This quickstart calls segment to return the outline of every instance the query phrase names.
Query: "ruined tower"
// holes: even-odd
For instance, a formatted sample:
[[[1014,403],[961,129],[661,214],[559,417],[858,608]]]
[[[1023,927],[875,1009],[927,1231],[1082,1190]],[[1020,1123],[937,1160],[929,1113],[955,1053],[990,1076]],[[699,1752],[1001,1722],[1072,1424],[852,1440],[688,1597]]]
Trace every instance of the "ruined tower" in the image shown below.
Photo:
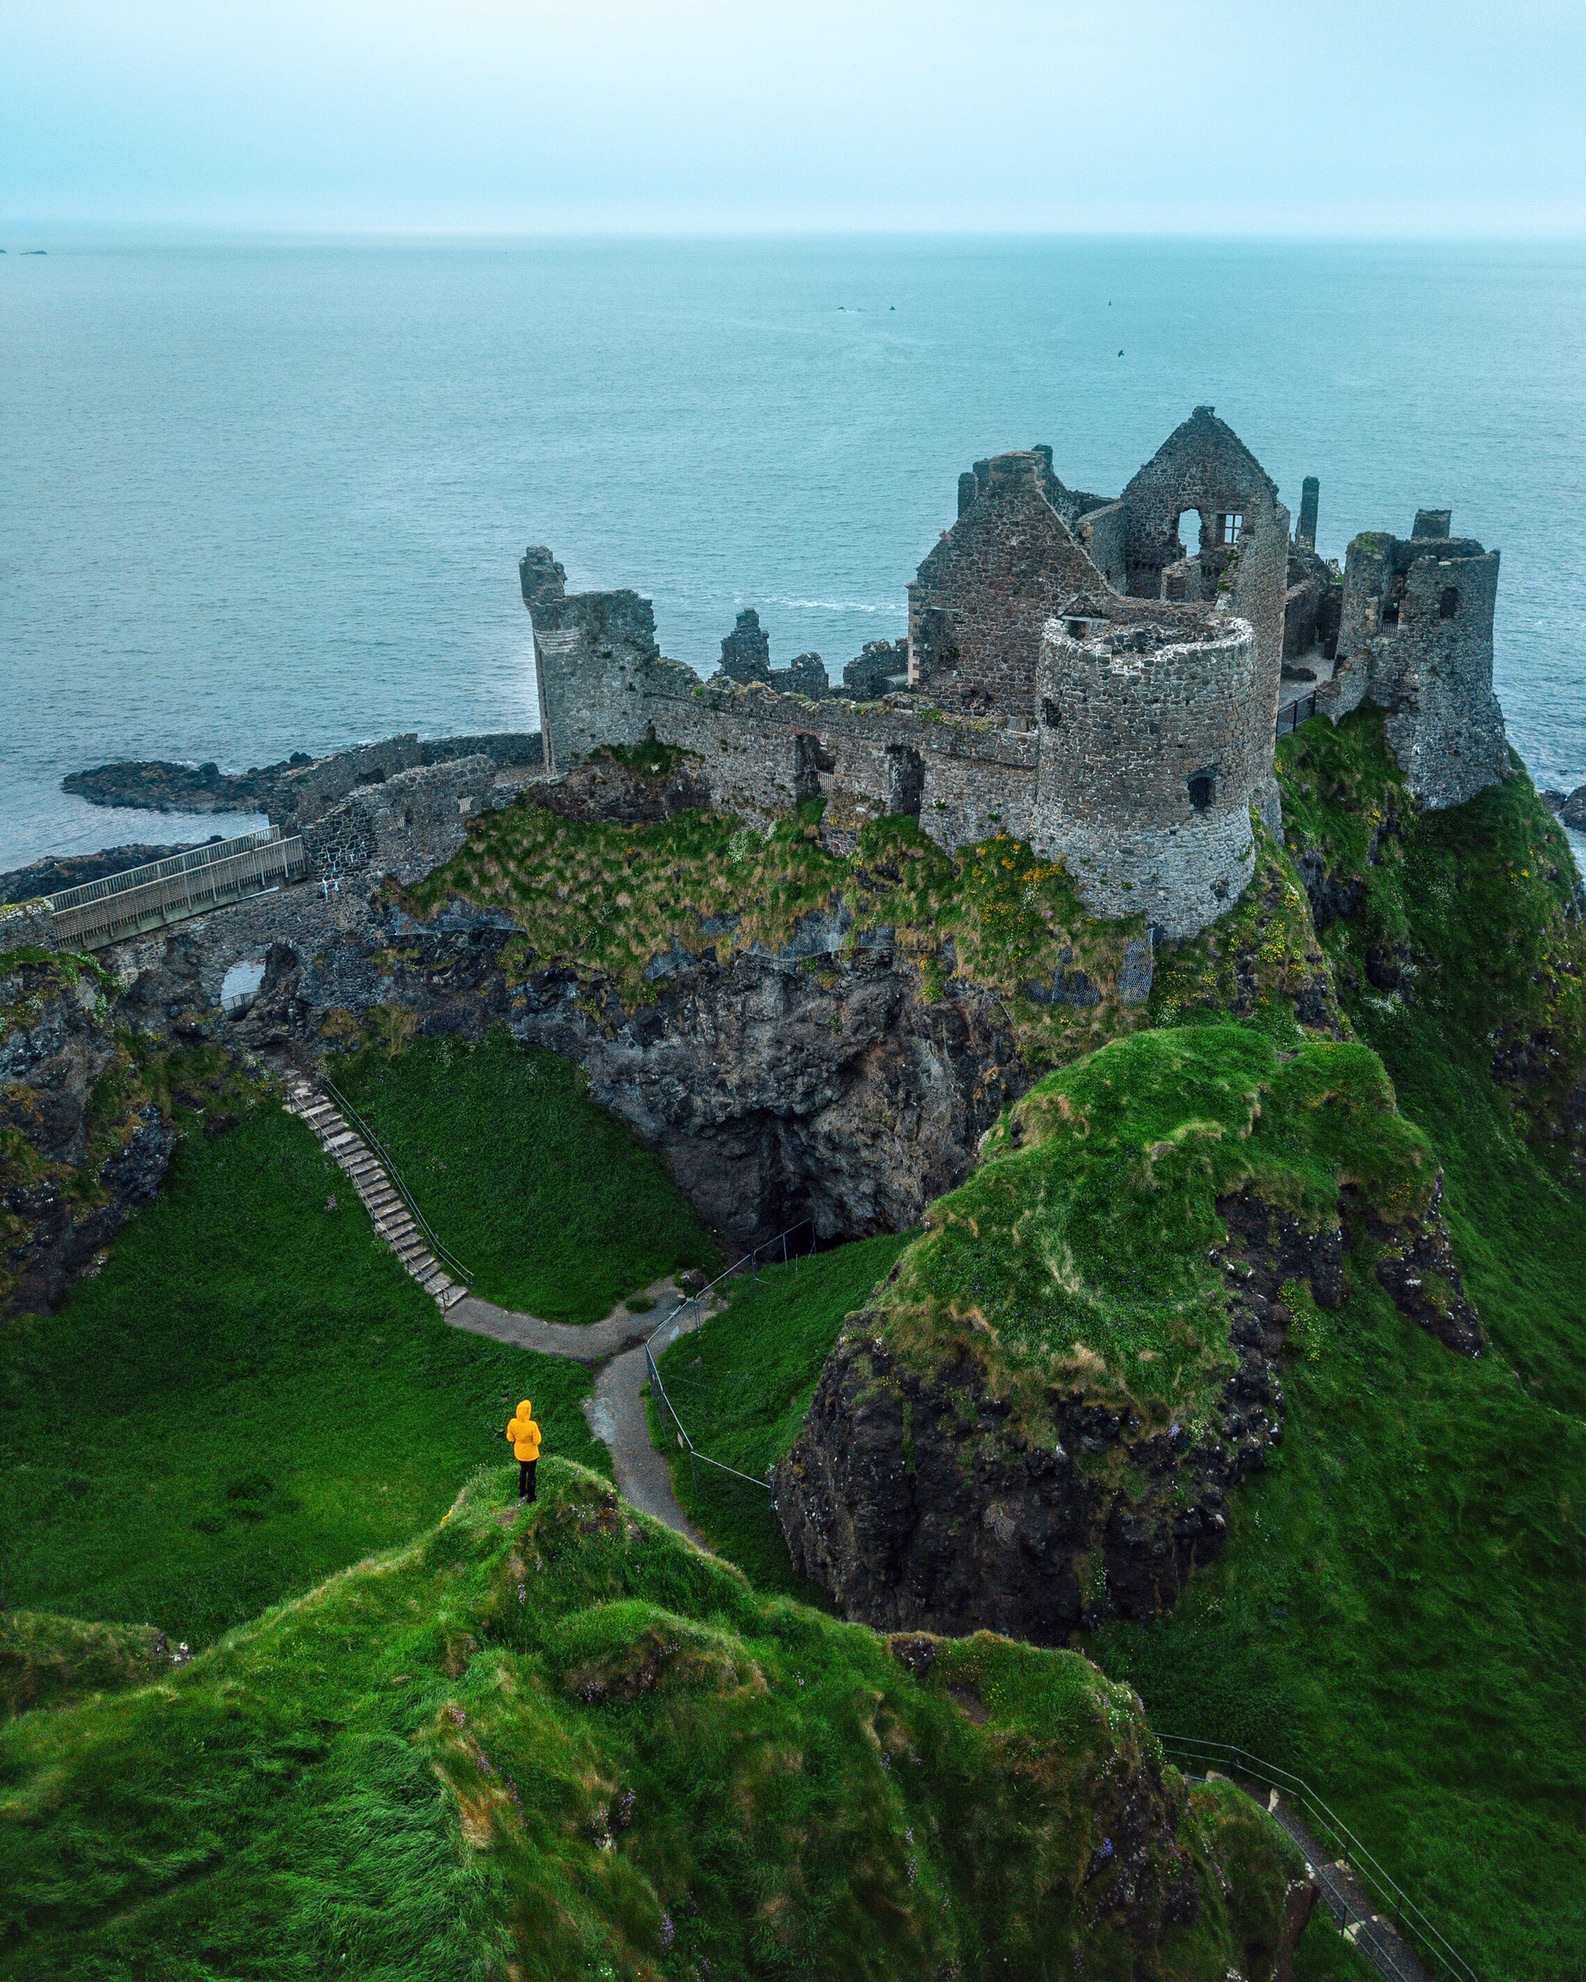
[[[1125,589],[1132,597],[1182,599],[1210,604],[1222,598],[1253,627],[1260,658],[1276,666],[1281,661],[1289,544],[1289,517],[1274,484],[1248,448],[1210,406],[1200,406],[1178,428],[1128,484],[1119,500],[1123,515]]]
[[[1414,534],[1406,541],[1384,532],[1363,533],[1348,546],[1335,676],[1318,695],[1318,707],[1336,722],[1368,698],[1386,711],[1386,736],[1413,792],[1430,810],[1459,805],[1507,775],[1508,755],[1502,713],[1492,689],[1494,612],[1500,557],[1475,540],[1450,537],[1450,511],[1418,511]]]
[[[1080,599],[1047,627],[1041,655],[1039,760],[1031,839],[1041,853],[1064,856],[1086,906],[1103,917],[1142,914],[1167,937],[1191,936],[1224,912],[1250,882],[1256,858],[1250,808],[1268,800],[1279,667],[1260,653],[1253,628],[1241,618],[1201,605],[1150,605],[1103,595]]]

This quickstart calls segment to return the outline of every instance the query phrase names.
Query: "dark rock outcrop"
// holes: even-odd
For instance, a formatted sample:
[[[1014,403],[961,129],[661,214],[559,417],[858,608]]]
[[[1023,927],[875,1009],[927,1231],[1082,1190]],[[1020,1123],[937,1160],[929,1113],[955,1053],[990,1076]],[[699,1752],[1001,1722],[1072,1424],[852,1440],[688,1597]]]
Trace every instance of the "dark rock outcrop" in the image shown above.
[[[46,1310],[116,1234],[132,1206],[154,1195],[175,1145],[175,1134],[141,1084],[127,1050],[111,1028],[104,986],[96,973],[69,960],[32,960],[14,955],[0,959],[0,1314]]]
[[[133,844],[86,854],[47,857],[24,867],[0,874],[0,905],[25,902],[83,885],[191,850],[193,843],[153,845]]]
[[[164,812],[208,813],[262,811],[275,823],[289,828],[319,817],[349,792],[365,784],[381,782],[401,771],[486,754],[499,768],[539,765],[543,756],[539,731],[421,740],[411,732],[316,759],[301,751],[273,764],[240,773],[222,773],[213,761],[196,766],[167,760],[118,761],[66,775],[61,788],[99,805],[133,807]]]
[[[1303,1281],[1323,1309],[1343,1300],[1344,1227],[1308,1232],[1292,1217],[1243,1195],[1218,1204],[1230,1237],[1213,1258],[1225,1275],[1232,1366],[1213,1422],[1193,1436],[1177,1423],[1152,1426],[1138,1411],[1073,1390],[1050,1396],[1037,1424],[988,1391],[980,1370],[966,1358],[922,1376],[889,1347],[883,1313],[867,1313],[852,1320],[827,1361],[799,1438],[774,1477],[775,1506],[797,1571],[831,1591],[847,1617],[879,1628],[961,1634],[981,1627],[1049,1645],[1115,1617],[1146,1619],[1170,1609],[1194,1568],[1215,1559],[1225,1543],[1227,1496],[1283,1436],[1284,1282]],[[1470,1354],[1475,1318],[1459,1287],[1436,1210],[1392,1246],[1373,1228],[1382,1284],[1411,1316]],[[1426,1315],[1428,1272],[1450,1275],[1457,1300],[1439,1327]]]
[[[737,1243],[754,1243],[808,1217],[824,1239],[909,1228],[932,1199],[961,1182],[974,1163],[978,1139],[1030,1082],[996,998],[963,986],[936,1002],[921,1001],[918,971],[885,947],[825,954],[834,932],[803,927],[782,955],[717,961],[683,952],[653,961],[646,1002],[624,1004],[610,985],[583,980],[565,966],[508,965],[507,947],[523,933],[510,919],[456,902],[423,923],[388,904],[374,933],[350,932],[307,955],[277,951],[242,1033],[267,1048],[310,1047],[377,1005],[405,1007],[424,1031],[476,1036],[492,1023],[507,1023],[517,1038],[581,1061],[596,1099],[626,1119],[665,1158],[678,1183],[703,1216]]]

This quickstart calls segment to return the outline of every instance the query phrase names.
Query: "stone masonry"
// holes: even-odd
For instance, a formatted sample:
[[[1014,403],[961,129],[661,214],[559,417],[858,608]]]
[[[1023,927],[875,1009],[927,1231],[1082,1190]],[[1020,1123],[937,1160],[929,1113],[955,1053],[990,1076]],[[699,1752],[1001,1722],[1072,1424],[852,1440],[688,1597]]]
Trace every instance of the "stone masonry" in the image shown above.
[[[1161,605],[1153,609],[1110,598],[1089,600],[1090,613],[1048,623],[1041,658],[1042,722],[1036,802],[1030,837],[1041,849],[1062,850],[1086,905],[1104,917],[1143,913],[1168,938],[1190,934],[1216,918],[1241,894],[1255,871],[1251,812],[1271,777],[1277,672],[1260,658],[1249,622],[1195,605]]]
[[[871,820],[903,813],[951,849],[1006,831],[1067,862],[1086,901],[1101,914],[1146,913],[1162,935],[1192,935],[1233,904],[1254,872],[1252,814],[1281,827],[1273,754],[1284,658],[1338,655],[1338,676],[1318,691],[1317,709],[1337,719],[1369,694],[1389,711],[1389,738],[1425,804],[1453,804],[1506,774],[1502,721],[1491,691],[1491,628],[1498,555],[1449,536],[1447,512],[1424,512],[1408,545],[1382,535],[1357,539],[1344,581],[1313,550],[1319,485],[1309,477],[1297,538],[1270,476],[1211,406],[1198,407],[1114,501],[1064,486],[1044,445],[988,458],[959,478],[958,514],[909,585],[907,643],[867,648],[833,693],[815,655],[776,672],[756,610],[746,607],[722,643],[722,667],[710,680],[660,653],[651,603],[630,591],[568,595],[563,570],[546,547],[530,547],[521,563],[523,597],[533,619],[546,763],[558,775],[597,751],[655,740],[686,752],[710,804],[761,822],[805,800],[824,800],[823,835],[842,848]]]
[[[1367,698],[1387,712],[1386,735],[1415,795],[1431,810],[1458,805],[1507,775],[1508,752],[1501,708],[1492,690],[1493,626],[1500,555],[1474,540],[1450,537],[1450,511],[1421,512],[1408,541],[1380,532],[1360,534],[1348,547],[1335,673],[1318,697],[1318,708],[1337,721]]]

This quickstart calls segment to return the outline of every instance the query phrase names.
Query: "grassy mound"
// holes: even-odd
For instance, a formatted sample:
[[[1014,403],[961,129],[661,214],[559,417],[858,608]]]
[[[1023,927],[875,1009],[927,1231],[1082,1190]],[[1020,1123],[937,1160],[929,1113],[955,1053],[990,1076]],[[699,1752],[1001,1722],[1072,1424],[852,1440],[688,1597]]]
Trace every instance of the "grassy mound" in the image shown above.
[[[172,1648],[165,1634],[150,1626],[110,1625],[43,1613],[9,1612],[0,1615],[0,1719],[7,1719],[36,1707],[63,1705],[89,1695],[145,1684],[169,1671],[179,1648]]]
[[[437,1517],[470,1467],[495,1449],[512,1406],[526,1391],[546,1429],[546,1448],[602,1464],[579,1407],[589,1379],[579,1366],[535,1357],[451,1329],[378,1241],[350,1188],[304,1127],[273,1106],[261,1106],[230,1134],[183,1143],[160,1197],[131,1217],[100,1276],[77,1286],[53,1315],[20,1319],[0,1334],[0,1598],[8,1607],[155,1625],[195,1646],[371,1550],[390,1546]]]
[[[850,945],[885,929],[920,971],[923,994],[934,999],[954,976],[1002,993],[1020,1046],[1034,1065],[1065,1059],[1136,1023],[1139,1008],[1119,1002],[1118,979],[1127,943],[1144,935],[1144,919],[1098,923],[1083,910],[1063,863],[1040,860],[1025,843],[1004,835],[950,856],[906,817],[887,818],[864,829],[852,857],[835,855],[819,843],[819,804],[807,804],[762,832],[731,817],[689,810],[659,823],[633,825],[567,819],[529,800],[473,822],[464,849],[405,898],[418,913],[434,912],[455,896],[512,914],[525,931],[506,959],[516,972],[555,962],[576,971],[586,986],[610,985],[630,1008],[648,999],[646,968],[665,952],[727,957],[759,948],[775,952],[793,940],[799,918],[842,903],[851,920]]]
[[[885,1235],[763,1270],[757,1278],[737,1282],[729,1307],[663,1353],[659,1365],[663,1381],[696,1447],[758,1481],[787,1453],[809,1404],[822,1365],[849,1313],[861,1307],[908,1241]],[[693,1466],[675,1444],[668,1415],[662,1407],[653,1410],[657,1442],[671,1457],[674,1491],[687,1512],[715,1548],[745,1570],[758,1590],[797,1593],[824,1604],[824,1596],[795,1576],[768,1495],[707,1466]]]
[[[1483,1976],[1563,1981],[1577,1972],[1586,1919],[1579,1868],[1586,1841],[1586,1598],[1586,1186],[1560,1134],[1583,1062],[1580,1016],[1586,931],[1572,913],[1573,866],[1561,833],[1522,775],[1447,813],[1417,814],[1370,710],[1339,727],[1313,722],[1280,747],[1290,856],[1308,869],[1344,1010],[1388,1066],[1404,1112],[1429,1134],[1445,1171],[1445,1211],[1489,1347],[1475,1366],[1448,1357],[1363,1284],[1337,1314],[1313,1317],[1287,1380],[1288,1437],[1233,1505],[1226,1555],[1149,1631],[1113,1625],[1091,1649],[1139,1686],[1159,1726],[1243,1744],[1309,1776],[1427,1903]]]
[[[512,1509],[508,1468],[482,1474],[438,1528],[244,1627],[156,1686],[14,1721],[0,1735],[8,1872],[0,1912],[0,1974],[52,1980],[150,1975],[633,1978],[1071,1976],[1219,1981],[1231,1967],[1255,1982],[1270,1977],[1291,1860],[1259,1810],[1227,1785],[1183,1794],[1129,1695],[1080,1658],[990,1638],[897,1644],[783,1601],[756,1598],[738,1575],[626,1510],[596,1475],[550,1460],[536,1509]]]
[[[674,1269],[716,1266],[713,1244],[659,1162],[624,1125],[588,1097],[586,1076],[572,1062],[516,1044],[503,1029],[472,1045],[450,1038],[418,1040],[396,1055],[372,1049],[332,1061],[332,1077],[385,1144],[433,1228],[468,1270],[473,1290],[502,1305],[555,1321],[585,1323],[603,1318],[619,1299]]]
[[[1391,1087],[1375,1054],[1358,1044],[1310,1040],[1282,1054],[1266,1035],[1236,1024],[1206,1024],[1122,1039],[1040,1081],[985,1140],[985,1161],[964,1185],[932,1206],[926,1228],[872,1304],[891,1353],[921,1374],[964,1362],[980,1367],[988,1392],[1039,1420],[1053,1391],[1073,1387],[1158,1429],[1175,1420],[1192,1435],[1210,1420],[1233,1361],[1227,1329],[1227,1275],[1209,1254],[1227,1237],[1217,1200],[1247,1191],[1315,1232],[1338,1225],[1341,1189],[1351,1187],[1361,1207],[1397,1225],[1430,1209],[1436,1182],[1436,1161],[1427,1139],[1397,1115]]]

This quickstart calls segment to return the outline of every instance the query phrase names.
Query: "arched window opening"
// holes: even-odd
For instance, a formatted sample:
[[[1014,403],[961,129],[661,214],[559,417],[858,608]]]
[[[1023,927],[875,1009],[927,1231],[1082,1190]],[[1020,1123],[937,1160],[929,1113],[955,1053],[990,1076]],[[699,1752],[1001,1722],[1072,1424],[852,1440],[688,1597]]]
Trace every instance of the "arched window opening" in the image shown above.
[[[1215,799],[1217,775],[1215,766],[1207,766],[1193,774],[1186,781],[1191,804],[1198,813],[1208,811]]]
[[[1452,619],[1457,616],[1459,605],[1459,595],[1457,587],[1450,585],[1442,590],[1439,602],[1439,617],[1444,620]]]

